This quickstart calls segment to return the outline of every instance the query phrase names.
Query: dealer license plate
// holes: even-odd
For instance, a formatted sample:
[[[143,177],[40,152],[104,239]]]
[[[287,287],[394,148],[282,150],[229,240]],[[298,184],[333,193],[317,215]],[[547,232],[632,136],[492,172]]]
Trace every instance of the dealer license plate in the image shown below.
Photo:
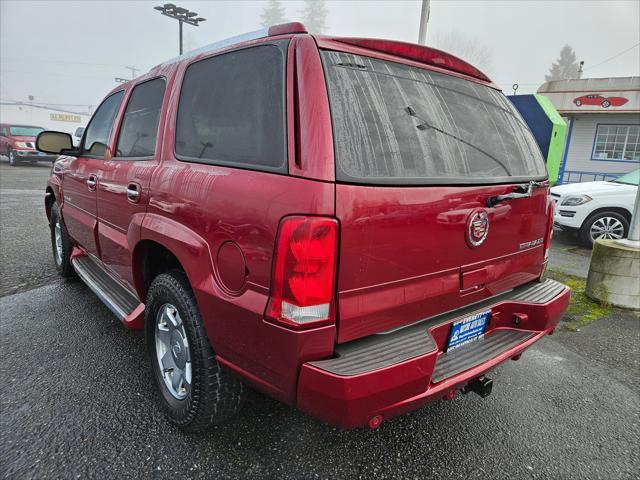
[[[491,314],[490,311],[486,311],[464,318],[453,323],[446,349],[446,351],[449,351],[483,337]]]

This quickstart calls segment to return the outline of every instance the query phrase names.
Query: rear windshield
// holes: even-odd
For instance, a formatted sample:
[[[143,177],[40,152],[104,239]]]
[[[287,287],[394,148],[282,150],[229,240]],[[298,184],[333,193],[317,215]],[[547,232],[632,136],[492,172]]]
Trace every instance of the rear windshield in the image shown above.
[[[339,181],[373,184],[476,184],[543,179],[547,177],[544,161],[533,136],[517,111],[503,94],[491,88],[467,80],[414,67],[340,52],[321,51],[327,80],[333,125],[336,160],[336,176]]]

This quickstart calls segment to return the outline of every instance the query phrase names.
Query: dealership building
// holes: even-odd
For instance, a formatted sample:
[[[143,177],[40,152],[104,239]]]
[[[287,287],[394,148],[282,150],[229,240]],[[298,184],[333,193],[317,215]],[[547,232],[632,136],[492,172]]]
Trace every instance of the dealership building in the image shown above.
[[[85,112],[80,112],[46,106],[20,102],[4,101],[0,101],[0,123],[35,126],[41,127],[47,130],[52,130],[64,132],[72,134],[79,127],[85,127],[90,119],[90,115]]]
[[[549,98],[568,125],[563,157],[558,176],[558,184],[611,179],[640,167],[640,77],[621,77],[617,78],[572,79],[547,82],[540,87],[537,92]]]

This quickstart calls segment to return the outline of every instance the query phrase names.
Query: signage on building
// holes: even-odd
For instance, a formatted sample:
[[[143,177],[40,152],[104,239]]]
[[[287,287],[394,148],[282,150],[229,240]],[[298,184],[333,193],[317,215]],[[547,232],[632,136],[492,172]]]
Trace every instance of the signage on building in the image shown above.
[[[640,77],[626,77],[627,78],[580,79],[564,80],[548,82],[541,86],[538,92],[549,98],[560,113],[605,113],[640,112]]]
[[[50,120],[55,121],[69,122],[80,123],[82,118],[78,115],[71,114],[55,113],[50,113]]]

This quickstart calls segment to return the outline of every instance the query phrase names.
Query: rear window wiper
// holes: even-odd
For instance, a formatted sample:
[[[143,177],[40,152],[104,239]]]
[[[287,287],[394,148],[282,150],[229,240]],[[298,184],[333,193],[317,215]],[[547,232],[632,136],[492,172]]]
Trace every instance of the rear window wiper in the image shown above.
[[[421,124],[416,125],[416,128],[422,131],[428,129],[432,129],[435,131],[448,136],[480,152],[495,162],[511,177],[511,173],[504,163],[494,156],[477,146],[457,136],[430,124],[425,120],[416,114],[415,110],[410,105],[405,108],[406,113],[422,122]]]
[[[503,201],[514,199],[531,197],[533,193],[533,189],[543,187],[546,185],[543,183],[534,181],[530,181],[527,185],[519,185],[514,187],[512,192],[508,194],[502,195],[492,196],[487,199],[486,205],[490,208]]]

